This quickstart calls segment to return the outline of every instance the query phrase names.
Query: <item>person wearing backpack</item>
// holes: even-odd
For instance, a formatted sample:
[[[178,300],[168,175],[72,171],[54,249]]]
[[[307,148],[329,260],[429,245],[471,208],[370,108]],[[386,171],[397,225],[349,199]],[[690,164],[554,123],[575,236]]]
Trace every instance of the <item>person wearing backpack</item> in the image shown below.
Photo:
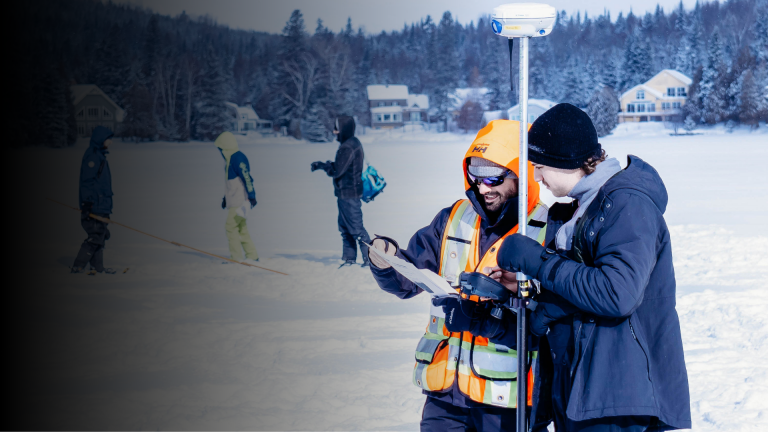
[[[363,224],[362,204],[363,188],[362,172],[364,161],[364,152],[360,141],[354,136],[355,130],[355,120],[349,116],[339,116],[335,122],[334,133],[340,143],[334,161],[316,161],[311,164],[311,171],[324,170],[328,176],[333,178],[334,191],[339,209],[338,227],[342,237],[343,245],[342,263],[340,267],[356,264],[357,244],[359,244],[363,261],[362,267],[369,267],[367,243],[370,243],[370,238]]]

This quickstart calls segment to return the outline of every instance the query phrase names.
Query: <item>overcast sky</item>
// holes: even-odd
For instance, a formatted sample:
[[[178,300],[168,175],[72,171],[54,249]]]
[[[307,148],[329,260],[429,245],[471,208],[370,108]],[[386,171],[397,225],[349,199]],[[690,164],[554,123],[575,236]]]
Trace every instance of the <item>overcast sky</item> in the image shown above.
[[[369,34],[402,29],[404,23],[416,22],[430,14],[436,22],[447,9],[463,24],[474,21],[482,14],[491,12],[494,7],[503,4],[503,0],[311,0],[215,0],[116,0],[120,2],[143,6],[161,14],[174,16],[183,12],[195,16],[208,14],[219,23],[234,28],[280,33],[293,9],[301,9],[307,30],[313,33],[318,18],[322,19],[325,25],[336,32],[346,24],[347,17],[351,17],[355,29],[361,25]],[[679,0],[620,0],[616,1],[602,0],[547,0],[548,4],[572,14],[586,11],[591,16],[599,16],[607,6],[613,21],[621,10],[626,15],[630,9],[637,15],[642,15],[647,11],[654,11],[658,2],[667,14],[679,4]],[[697,0],[682,0],[686,9],[691,9]]]

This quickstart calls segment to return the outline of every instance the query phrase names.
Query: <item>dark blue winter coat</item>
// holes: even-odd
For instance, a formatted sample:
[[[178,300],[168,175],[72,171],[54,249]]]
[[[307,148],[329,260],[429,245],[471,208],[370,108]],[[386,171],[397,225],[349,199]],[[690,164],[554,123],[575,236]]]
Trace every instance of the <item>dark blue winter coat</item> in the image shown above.
[[[570,366],[572,386],[565,414],[574,421],[613,416],[653,416],[672,428],[691,428],[689,390],[679,321],[675,306],[675,281],[670,236],[663,216],[668,200],[666,189],[656,170],[638,157],[630,156],[627,168],[605,183],[578,223],[574,234],[573,251],[556,255],[545,262],[537,276],[545,290],[560,296],[576,308],[575,314],[557,305],[548,311],[556,319],[558,310],[572,317],[573,359]],[[533,322],[549,309],[545,301],[533,314]],[[537,386],[548,379],[544,376],[537,379]],[[545,397],[535,404],[548,404]],[[548,367],[538,367],[538,371],[546,371]]]
[[[84,209],[85,203],[92,203],[91,212],[100,215],[111,215],[113,205],[112,200],[111,174],[106,156],[108,152],[103,143],[113,136],[113,132],[108,128],[101,126],[97,126],[92,133],[89,147],[83,156],[81,164],[79,187],[79,198],[80,208]]]
[[[419,269],[427,269],[436,273],[439,272],[441,244],[444,231],[452,210],[453,204],[439,212],[430,224],[416,232],[411,238],[407,249],[398,249],[396,256],[412,263]],[[475,188],[471,188],[466,193],[476,211],[480,216],[481,220],[479,242],[479,253],[481,257],[500,237],[504,235],[517,225],[517,197],[510,198],[504,205],[499,215],[498,220],[490,221],[476,195]],[[412,298],[422,292],[420,288],[391,268],[381,269],[371,265],[372,274],[382,290],[397,296],[402,299]],[[422,391],[426,394],[459,407],[489,407],[473,401],[462,395],[455,383],[451,391],[441,392]],[[509,334],[514,335],[515,329],[506,327],[499,336],[509,340]],[[514,343],[508,346],[515,347]],[[495,337],[490,340],[496,341]],[[504,321],[515,321],[507,319]]]

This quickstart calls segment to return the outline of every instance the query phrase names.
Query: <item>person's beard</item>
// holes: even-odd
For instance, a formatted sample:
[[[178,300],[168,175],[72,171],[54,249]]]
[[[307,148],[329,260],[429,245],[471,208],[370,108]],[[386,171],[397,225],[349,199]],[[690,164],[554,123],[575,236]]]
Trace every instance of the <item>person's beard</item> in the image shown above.
[[[501,191],[494,190],[486,194],[482,195],[482,202],[486,212],[491,213],[496,213],[500,211],[509,198],[514,197],[517,192],[513,190]],[[486,202],[486,197],[498,197],[490,203]]]

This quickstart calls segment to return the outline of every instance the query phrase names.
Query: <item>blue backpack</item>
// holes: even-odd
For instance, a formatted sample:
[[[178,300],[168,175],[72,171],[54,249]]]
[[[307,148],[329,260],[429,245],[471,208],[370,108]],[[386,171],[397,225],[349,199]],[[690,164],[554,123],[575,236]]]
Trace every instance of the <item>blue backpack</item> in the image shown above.
[[[366,161],[367,167],[362,171],[363,189],[363,193],[362,200],[367,203],[373,200],[378,194],[382,192],[386,185],[386,182],[383,177],[378,174],[377,170]]]

